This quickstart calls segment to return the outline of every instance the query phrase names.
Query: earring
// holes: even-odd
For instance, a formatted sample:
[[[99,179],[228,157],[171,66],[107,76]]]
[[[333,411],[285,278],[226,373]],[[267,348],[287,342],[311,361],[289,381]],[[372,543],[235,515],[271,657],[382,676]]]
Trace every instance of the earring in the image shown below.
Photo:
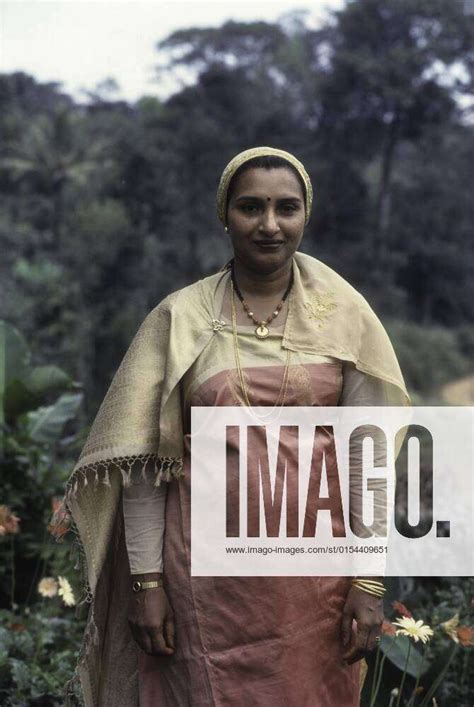
[[[228,232],[228,228],[227,224],[224,228],[226,232],[227,234]]]

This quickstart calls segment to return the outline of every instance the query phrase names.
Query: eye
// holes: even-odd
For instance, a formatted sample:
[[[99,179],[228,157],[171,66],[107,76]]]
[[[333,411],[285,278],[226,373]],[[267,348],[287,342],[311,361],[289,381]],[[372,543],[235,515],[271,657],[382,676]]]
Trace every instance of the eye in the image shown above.
[[[291,203],[285,203],[280,206],[280,211],[283,213],[287,214],[291,214],[299,210],[299,206],[297,204]]]
[[[244,213],[251,214],[257,213],[260,207],[256,204],[249,203],[241,205],[241,209]]]

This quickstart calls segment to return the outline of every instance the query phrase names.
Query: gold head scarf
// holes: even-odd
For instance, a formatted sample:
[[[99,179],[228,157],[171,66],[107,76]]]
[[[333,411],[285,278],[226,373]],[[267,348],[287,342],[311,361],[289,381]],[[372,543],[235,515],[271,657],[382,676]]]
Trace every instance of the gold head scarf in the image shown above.
[[[313,196],[312,185],[308,174],[303,165],[295,156],[290,153],[280,149],[264,146],[248,149],[236,155],[228,164],[222,173],[217,193],[217,209],[219,218],[224,225],[226,225],[226,205],[228,188],[231,180],[238,169],[246,162],[256,157],[269,156],[274,156],[282,158],[294,167],[301,177],[305,186],[305,213],[306,211],[305,223],[308,223],[311,211]]]

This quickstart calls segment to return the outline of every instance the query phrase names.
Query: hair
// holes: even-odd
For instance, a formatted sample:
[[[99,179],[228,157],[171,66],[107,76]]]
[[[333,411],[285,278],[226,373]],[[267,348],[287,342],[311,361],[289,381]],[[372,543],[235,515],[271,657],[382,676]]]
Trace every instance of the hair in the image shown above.
[[[276,168],[285,168],[290,169],[297,178],[302,190],[304,196],[305,206],[307,206],[307,199],[306,186],[302,177],[296,168],[292,164],[282,157],[274,155],[265,155],[251,158],[242,164],[234,173],[228,185],[226,197],[226,213],[228,208],[229,202],[236,185],[237,180],[242,174],[250,169],[257,168],[261,168],[269,170]]]

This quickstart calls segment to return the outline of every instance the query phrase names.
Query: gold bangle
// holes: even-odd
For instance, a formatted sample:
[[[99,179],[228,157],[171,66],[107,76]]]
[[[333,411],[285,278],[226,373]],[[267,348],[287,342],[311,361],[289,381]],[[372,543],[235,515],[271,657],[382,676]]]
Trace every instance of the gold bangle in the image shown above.
[[[358,578],[355,578],[351,580],[354,583],[358,583],[384,591],[386,591],[386,588],[382,582],[378,581],[362,579]]]
[[[383,599],[386,589],[380,582],[379,585],[368,584],[361,580],[351,580],[351,584],[358,589],[365,592]]]
[[[355,579],[356,580],[352,580],[352,583],[355,584],[373,589],[373,590],[378,591],[384,592],[387,590],[386,589],[382,583],[373,583],[368,581]]]

